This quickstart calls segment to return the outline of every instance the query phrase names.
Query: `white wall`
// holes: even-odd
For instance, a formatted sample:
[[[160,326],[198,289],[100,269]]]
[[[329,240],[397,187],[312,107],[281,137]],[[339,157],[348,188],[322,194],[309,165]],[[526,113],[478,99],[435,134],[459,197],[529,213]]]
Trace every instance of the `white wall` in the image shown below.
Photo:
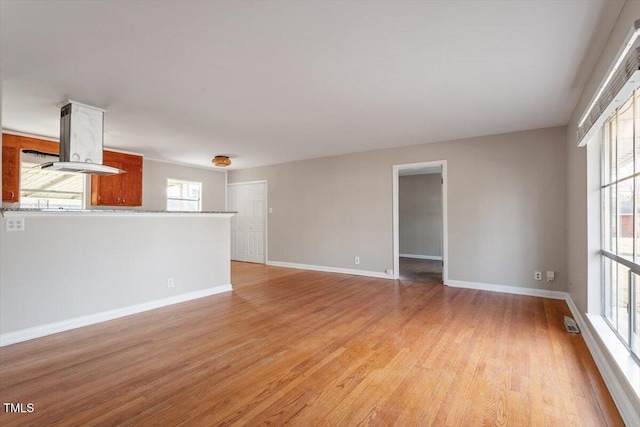
[[[441,174],[437,174],[424,174],[403,176],[399,176],[399,199],[398,203],[399,215],[399,253],[403,254],[442,257],[442,193]]]
[[[89,213],[77,215],[57,213],[52,216],[26,216],[24,232],[5,232],[4,220],[0,229],[0,333],[4,334],[38,326],[85,316],[188,293],[230,284],[230,223],[228,218],[203,217],[186,214],[180,217],[150,216],[143,214],[122,214],[107,216]],[[174,288],[168,288],[168,277],[174,277]]]
[[[382,273],[393,266],[392,165],[445,160],[448,166],[448,209],[449,279],[511,286],[565,290],[566,278],[565,262],[566,136],[564,127],[550,128],[360,153],[294,162],[252,169],[229,171],[229,183],[268,179],[269,205],[274,211],[269,216],[269,260]],[[552,284],[533,280],[534,270],[555,270],[558,279]],[[354,265],[354,256],[360,256],[361,265]]]

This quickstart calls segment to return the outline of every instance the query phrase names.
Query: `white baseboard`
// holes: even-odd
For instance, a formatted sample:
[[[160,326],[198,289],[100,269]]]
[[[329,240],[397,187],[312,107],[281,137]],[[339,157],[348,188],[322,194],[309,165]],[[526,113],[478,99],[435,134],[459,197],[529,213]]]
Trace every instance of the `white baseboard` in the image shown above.
[[[356,275],[370,277],[389,279],[393,279],[393,276],[380,272],[331,267],[284,262],[274,261],[267,261],[266,265],[274,266],[307,270],[327,272],[335,273]]]
[[[623,389],[611,365],[604,354],[602,347],[595,338],[580,312],[569,294],[566,295],[566,301],[579,327],[583,337],[601,375],[623,420],[627,426],[636,425],[638,419],[640,419],[640,414],[636,411],[630,398]],[[619,346],[623,347],[621,342]]]
[[[421,255],[410,254],[399,254],[399,257],[410,258],[416,259],[435,260],[443,260],[442,256]]]
[[[488,291],[522,295],[558,299],[566,299],[567,293],[563,292],[540,289],[529,288],[500,285],[465,281],[453,280],[447,280],[444,285],[455,287]]]
[[[225,292],[232,291],[232,285],[229,284],[183,294],[148,302],[70,319],[29,328],[9,333],[0,334],[0,347],[41,337],[118,318],[166,306]]]

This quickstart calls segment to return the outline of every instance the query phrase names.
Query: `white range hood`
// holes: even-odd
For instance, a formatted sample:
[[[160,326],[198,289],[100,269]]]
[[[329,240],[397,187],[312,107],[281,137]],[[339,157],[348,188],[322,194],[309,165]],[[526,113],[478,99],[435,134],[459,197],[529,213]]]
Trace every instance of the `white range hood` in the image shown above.
[[[60,161],[41,164],[42,169],[100,175],[111,175],[126,172],[116,168],[103,165],[103,132],[104,110],[69,100],[61,104],[60,127]]]

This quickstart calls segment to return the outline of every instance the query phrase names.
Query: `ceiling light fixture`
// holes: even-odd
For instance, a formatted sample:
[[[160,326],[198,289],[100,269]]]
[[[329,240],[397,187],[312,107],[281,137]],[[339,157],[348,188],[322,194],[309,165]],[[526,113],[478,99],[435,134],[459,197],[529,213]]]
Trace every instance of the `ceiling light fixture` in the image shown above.
[[[230,165],[231,165],[231,161],[229,157],[228,156],[220,155],[216,155],[212,161],[212,163],[217,167],[226,167]]]

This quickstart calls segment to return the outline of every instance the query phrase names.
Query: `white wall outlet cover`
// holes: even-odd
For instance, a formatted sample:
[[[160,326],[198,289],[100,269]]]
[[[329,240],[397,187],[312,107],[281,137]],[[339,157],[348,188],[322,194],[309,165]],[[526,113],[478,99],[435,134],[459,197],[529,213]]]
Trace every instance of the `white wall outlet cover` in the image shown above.
[[[386,269],[385,273],[388,275],[393,275],[393,270],[391,269]]]
[[[5,219],[5,227],[6,231],[12,232],[15,231],[24,231],[25,227],[25,222],[24,218],[9,218]]]
[[[542,280],[542,272],[538,271],[535,271],[534,274],[534,279],[537,280]]]

